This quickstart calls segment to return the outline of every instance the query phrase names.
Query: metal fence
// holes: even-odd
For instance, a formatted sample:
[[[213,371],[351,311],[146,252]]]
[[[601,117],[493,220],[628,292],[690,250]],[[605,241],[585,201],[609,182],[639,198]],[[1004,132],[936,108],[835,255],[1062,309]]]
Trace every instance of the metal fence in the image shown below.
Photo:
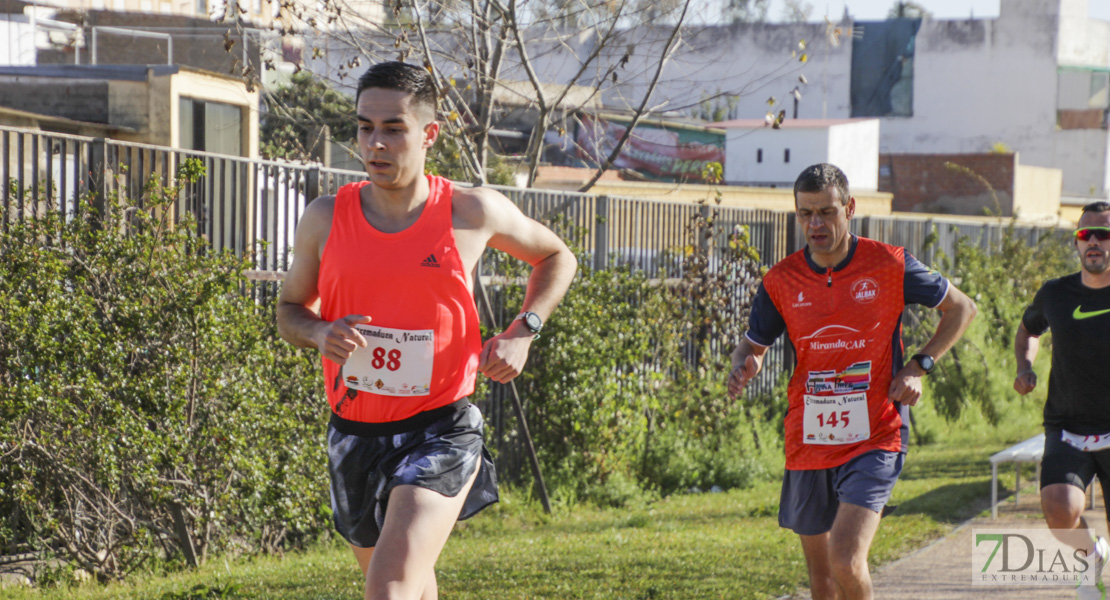
[[[253,255],[259,270],[287,270],[294,229],[308,201],[320,195],[332,193],[345,183],[360,179],[361,173],[328,169],[315,165],[259,160],[112,140],[0,127],[0,177],[6,184],[1,194],[3,227],[16,220],[35,215],[51,207],[68,214],[76,214],[82,197],[99,204],[114,193],[141,206],[153,191],[147,186],[163,187],[177,184],[176,174],[186,159],[199,160],[206,173],[193,184],[185,184],[174,208],[175,219],[190,213],[215,250],[232,249],[238,256]]]
[[[213,247],[251,258],[259,271],[285,271],[289,266],[294,231],[308,201],[318,196],[335,193],[343,184],[364,179],[364,172],[329,169],[315,165],[259,160],[110,140],[0,127],[0,169],[3,231],[14,220],[32,217],[52,207],[75,216],[82,197],[101,203],[113,193],[140,204],[149,198],[150,187],[174,185],[177,171],[186,159],[197,159],[206,167],[204,176],[185,187],[173,208],[176,220],[190,213]],[[568,192],[495,187],[515,202],[525,214],[549,224],[579,250],[580,259],[598,270],[624,265],[666,278],[682,277],[682,261],[675,258],[693,245],[709,246],[711,270],[721,258],[735,227],[747,226],[751,242],[765,264],[771,266],[804,244],[791,213],[674,203]],[[953,256],[958,238],[966,237],[986,247],[1001,239],[1009,224],[1002,221],[986,224],[954,219],[899,217],[857,217],[851,221],[852,232],[906,248],[927,264],[933,264],[939,251]],[[788,344],[781,340],[772,349],[763,373],[752,386],[757,393],[769,391],[780,373],[792,365]],[[496,390],[482,405],[494,430],[511,426],[508,399]],[[502,324],[513,318],[495,286],[488,286],[495,314]],[[689,224],[697,218],[714,220],[716,236],[696,239]],[[488,282],[501,267],[497,254],[487,254],[478,273]],[[1032,244],[1048,232],[1045,228],[1013,227]],[[502,458],[520,465],[520,449],[500,448]],[[272,298],[277,283],[256,283],[260,296]],[[730,341],[722,339],[716,349],[725,352]]]
[[[880,216],[858,217],[851,221],[851,230],[859,235],[903,247],[927,265],[937,266],[938,255],[942,253],[950,258],[954,256],[958,241],[963,238],[985,250],[996,248],[1008,232],[1031,245],[1036,245],[1047,235],[1051,235],[1061,232],[1056,227],[1016,224],[1005,218],[992,219],[988,222],[973,222],[968,220],[920,217],[908,215]]]

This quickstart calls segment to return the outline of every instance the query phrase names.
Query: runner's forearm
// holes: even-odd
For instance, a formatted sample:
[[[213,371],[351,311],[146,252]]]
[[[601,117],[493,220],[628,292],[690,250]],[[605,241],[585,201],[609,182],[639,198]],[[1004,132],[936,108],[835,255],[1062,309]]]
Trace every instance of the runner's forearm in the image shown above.
[[[949,297],[942,308],[943,314],[933,336],[918,352],[929,355],[937,360],[952,348],[962,335],[978,312],[974,302],[965,294],[957,289],[952,288],[949,293]]]
[[[1019,326],[1015,335],[1014,346],[1016,362],[1016,370],[1019,374],[1031,370],[1039,350],[1039,337],[1034,336],[1025,329],[1024,325],[1019,323]]]
[[[320,331],[327,324],[314,311],[304,305],[281,301],[277,308],[277,321],[279,335],[286,341],[294,346],[319,349],[318,335]]]
[[[753,356],[761,363],[762,358],[769,347],[760,346],[751,342],[746,335],[742,335],[731,356],[731,364],[733,368],[743,365],[748,356]]]
[[[568,249],[563,249],[534,264],[528,281],[526,293],[522,307],[522,311],[532,312],[538,315],[546,322],[566,293],[574,277],[577,267],[577,260]]]

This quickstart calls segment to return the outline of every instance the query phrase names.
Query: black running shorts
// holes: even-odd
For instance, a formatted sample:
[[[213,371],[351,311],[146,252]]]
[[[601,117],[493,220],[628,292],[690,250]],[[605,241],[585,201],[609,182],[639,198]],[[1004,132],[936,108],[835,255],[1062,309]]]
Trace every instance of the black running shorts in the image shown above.
[[[413,485],[432,490],[449,497],[457,496],[477,468],[479,473],[465,501],[459,520],[468,518],[499,499],[494,466],[483,441],[483,419],[479,409],[463,399],[451,405],[425,413],[398,423],[371,424],[348,421],[334,415],[328,429],[328,448],[333,518],[337,531],[355,547],[375,547],[384,522],[390,492],[398,485]]]

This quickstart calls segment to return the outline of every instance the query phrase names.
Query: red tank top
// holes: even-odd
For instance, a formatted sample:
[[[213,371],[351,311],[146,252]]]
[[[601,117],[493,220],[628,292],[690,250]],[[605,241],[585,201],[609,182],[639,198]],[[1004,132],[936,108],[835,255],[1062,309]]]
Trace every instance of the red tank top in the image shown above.
[[[331,229],[321,260],[318,281],[321,317],[329,322],[355,313],[372,317],[372,323],[359,326],[370,347],[358,350],[343,368],[328,359],[322,359],[327,396],[333,412],[346,420],[375,423],[398,421],[451,403],[473,393],[481,345],[477,311],[456,244],[452,222],[452,182],[429,175],[430,195],[416,223],[398,233],[382,233],[369,224],[361,210],[360,191],[367,181],[344,185],[336,196]]]
[[[773,267],[763,279],[765,288],[783,318],[797,354],[797,365],[788,386],[789,406],[785,421],[786,468],[793,470],[823,469],[838,466],[858,455],[873,449],[901,451],[901,417],[887,395],[893,375],[893,343],[901,344],[901,317],[904,307],[904,249],[859,237],[857,247],[848,265],[839,271],[815,273],[800,250]]]

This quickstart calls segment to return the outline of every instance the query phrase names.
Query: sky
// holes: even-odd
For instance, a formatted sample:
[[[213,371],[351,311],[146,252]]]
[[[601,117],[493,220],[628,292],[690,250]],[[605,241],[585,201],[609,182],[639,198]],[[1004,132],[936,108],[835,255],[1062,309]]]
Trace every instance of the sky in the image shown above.
[[[810,20],[820,21],[826,14],[835,21],[843,15],[845,5],[856,20],[883,20],[896,0],[803,0],[814,7]],[[977,18],[998,16],[1000,0],[914,0],[939,19],[958,19],[967,18],[972,15]],[[1094,18],[1110,21],[1110,0],[1088,0],[1089,5],[1088,14]],[[768,20],[777,21],[782,19],[784,0],[772,0],[768,14]]]

